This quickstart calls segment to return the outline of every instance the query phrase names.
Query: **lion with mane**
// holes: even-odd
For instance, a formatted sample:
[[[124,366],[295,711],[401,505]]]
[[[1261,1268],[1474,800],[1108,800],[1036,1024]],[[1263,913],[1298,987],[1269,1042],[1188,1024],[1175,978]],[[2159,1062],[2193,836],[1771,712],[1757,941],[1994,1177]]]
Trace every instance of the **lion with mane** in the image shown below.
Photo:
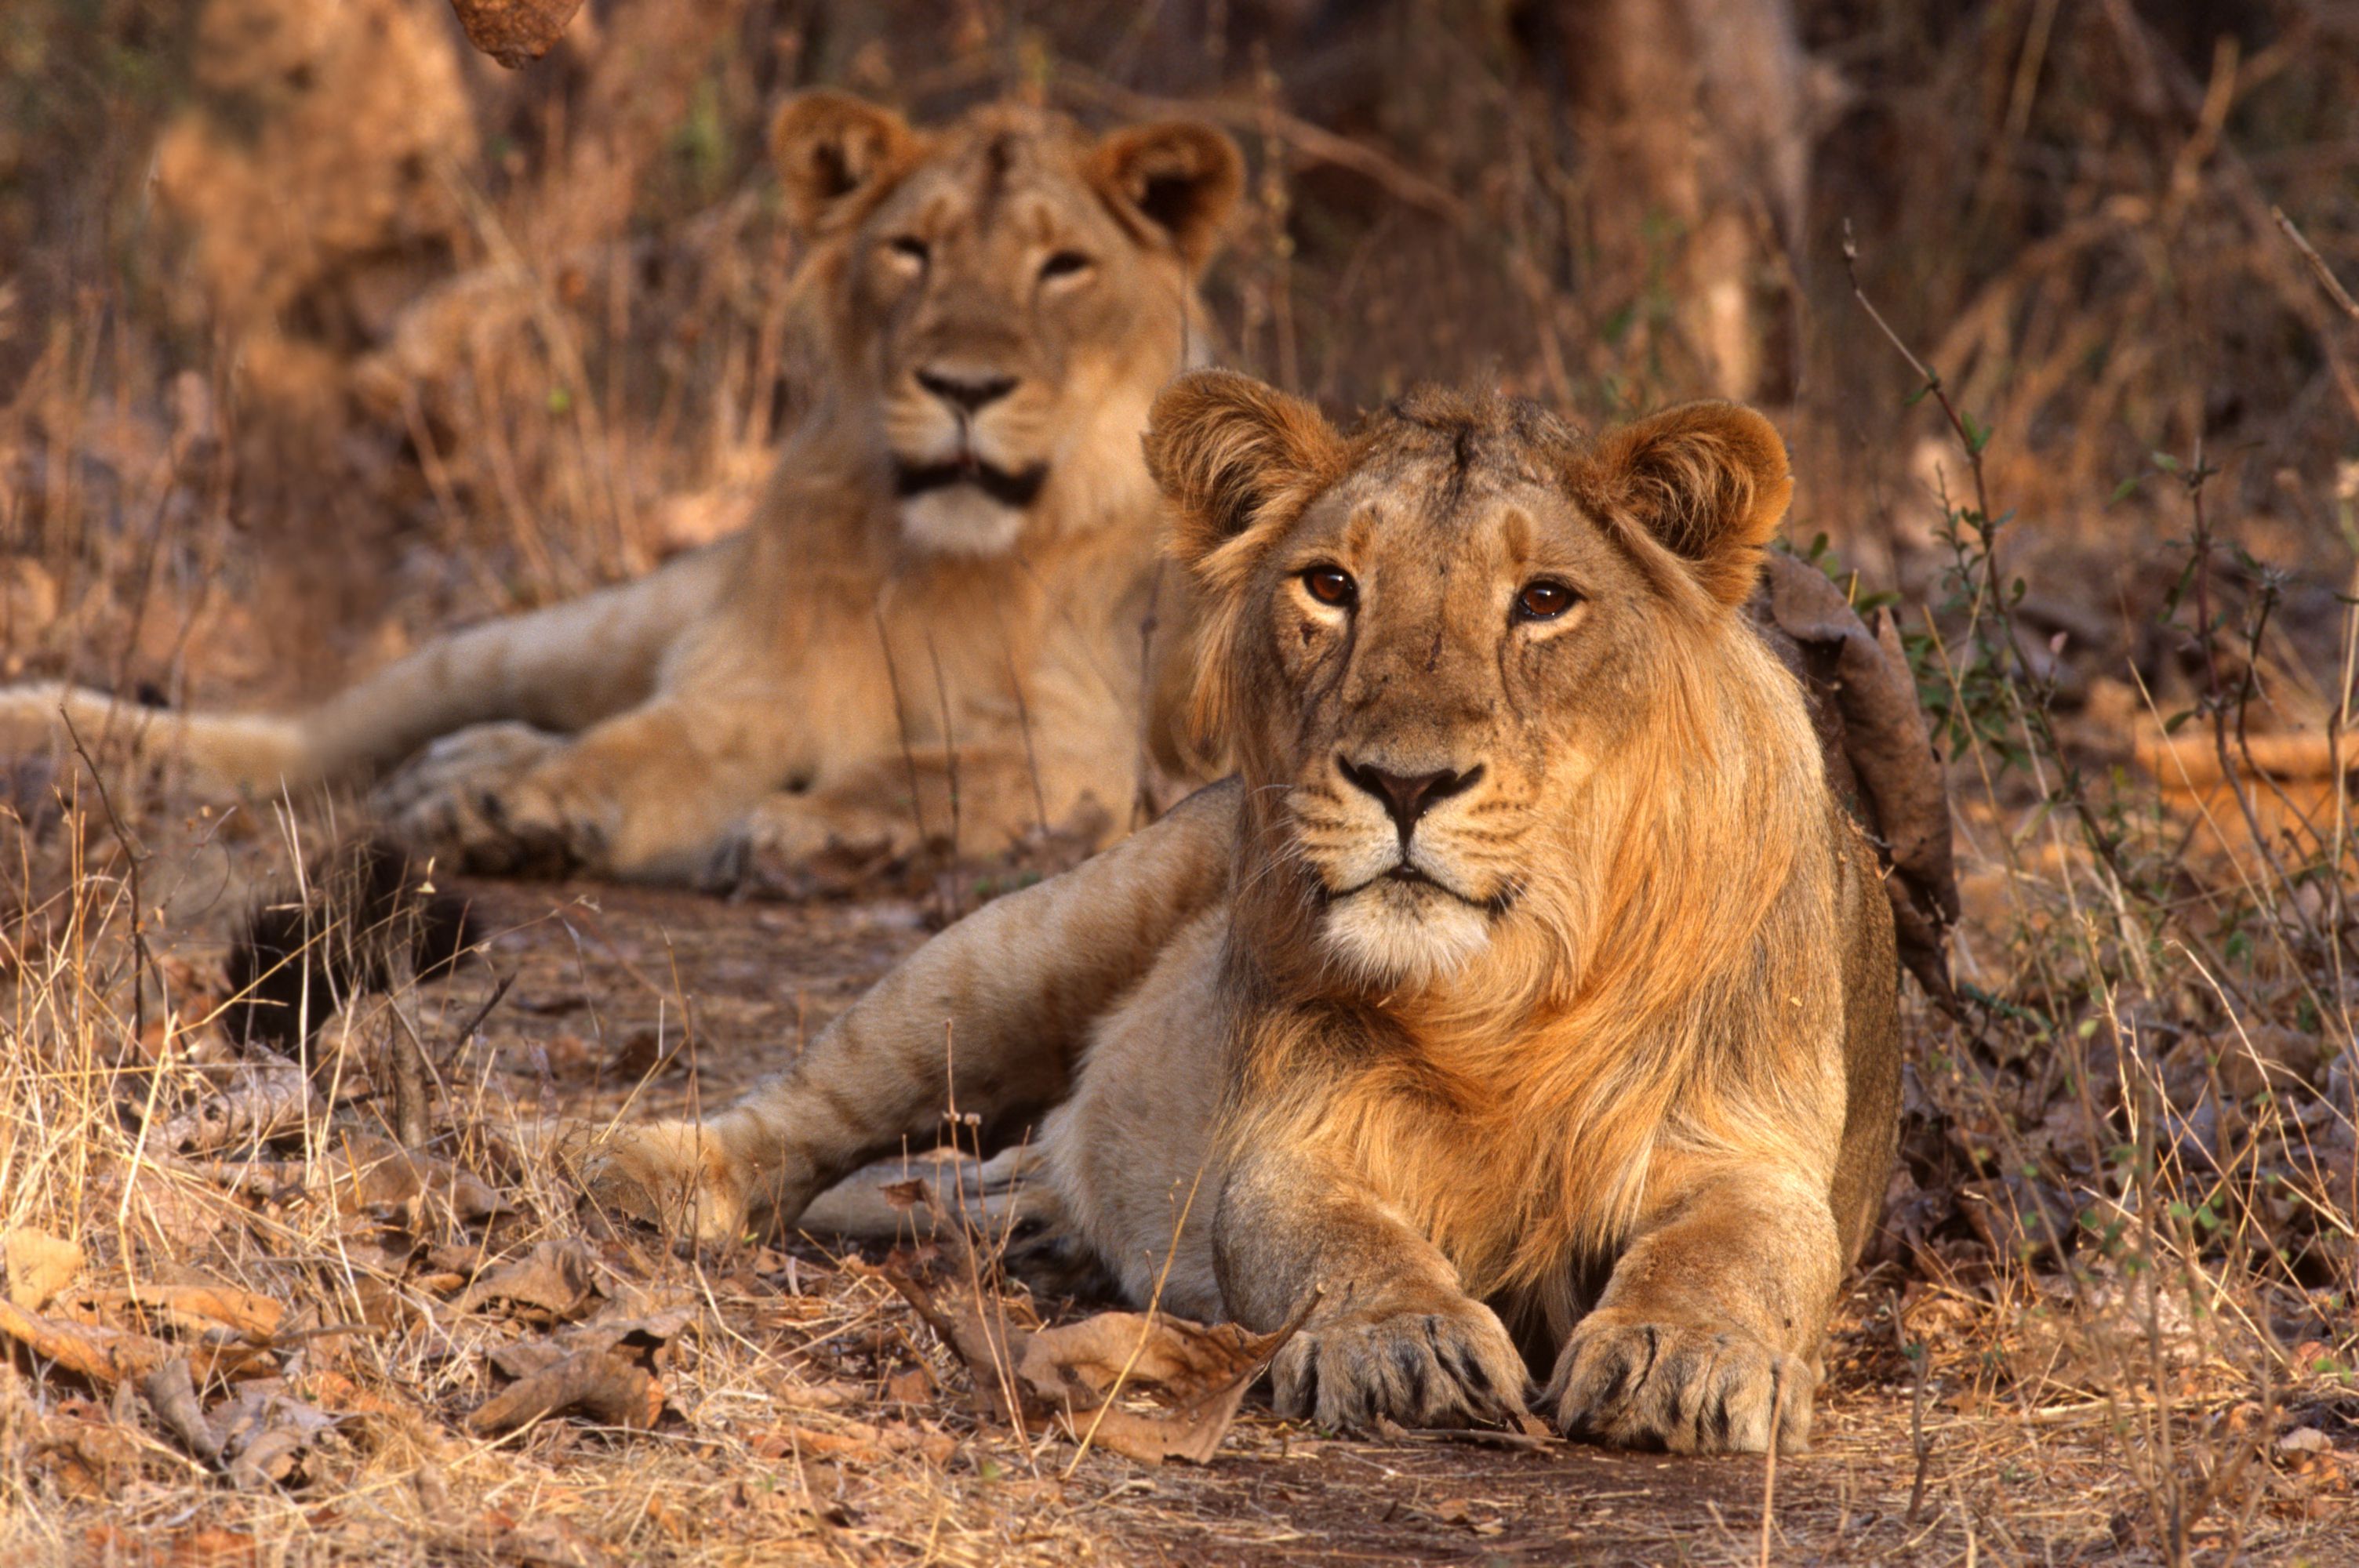
[[[845,94],[816,92],[784,106],[772,132],[790,219],[809,239],[793,295],[820,361],[816,406],[787,441],[751,527],[635,582],[444,637],[298,718],[159,713],[84,689],[40,686],[0,691],[0,743],[16,752],[60,741],[60,708],[85,738],[129,728],[144,753],[180,755],[213,780],[268,791],[325,779],[383,779],[375,799],[397,839],[453,867],[492,871],[575,868],[636,880],[731,881],[750,866],[792,869],[831,855],[889,858],[930,839],[988,854],[1041,829],[1103,842],[1130,823],[1147,763],[1187,771],[1176,744],[1172,628],[1185,623],[1184,584],[1162,582],[1160,505],[1138,444],[1152,398],[1204,345],[1194,285],[1242,189],[1242,160],[1225,134],[1193,121],[1136,125],[1092,138],[1062,116],[1015,104],[989,105],[933,131]]]
[[[1082,867],[989,905],[928,944],[830,1027],[794,1066],[710,1119],[620,1130],[589,1155],[592,1193],[712,1238],[794,1220],[864,1161],[934,1132],[948,1105],[1008,1125],[1042,1113],[1038,1141],[1050,1230],[1140,1301],[1267,1331],[1309,1310],[1272,1368],[1278,1408],[1345,1429],[1509,1418],[1526,1409],[1529,1375],[1560,1430],[1616,1444],[1710,1453],[1803,1444],[1835,1293],[1876,1216],[1895,1152],[1899,1068],[1894,929],[1874,849],[1832,794],[1801,690],[1740,611],[1791,491],[1785,446],[1762,416],[1732,404],[1689,405],[1585,441],[1526,404],[1426,391],[1341,434],[1307,406],[1240,376],[1208,371],[1180,380],[1155,406],[1147,449],[1201,600],[1194,719],[1240,771]]]

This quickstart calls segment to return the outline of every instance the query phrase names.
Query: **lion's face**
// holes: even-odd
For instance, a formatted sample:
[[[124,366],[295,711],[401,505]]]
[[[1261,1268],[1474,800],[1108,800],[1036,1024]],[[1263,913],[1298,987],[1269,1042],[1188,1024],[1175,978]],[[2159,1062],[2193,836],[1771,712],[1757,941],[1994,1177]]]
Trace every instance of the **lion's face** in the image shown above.
[[[1156,407],[1149,460],[1182,512],[1181,543],[1212,600],[1201,703],[1234,746],[1258,801],[1265,852],[1287,864],[1299,918],[1328,966],[1372,988],[1416,990],[1447,981],[1518,925],[1547,942],[1588,920],[1577,865],[1617,850],[1599,837],[1618,789],[1678,789],[1680,779],[1633,773],[1632,749],[1660,745],[1667,712],[1689,702],[1702,647],[1729,633],[1762,542],[1782,514],[1788,489],[1783,446],[1759,416],[1728,405],[1690,406],[1589,445],[1530,406],[1420,394],[1344,438],[1307,408],[1240,379],[1207,372],[1178,384]]]
[[[946,128],[923,134],[862,101],[822,93],[796,100],[780,114],[773,146],[799,214],[826,247],[825,275],[842,326],[833,365],[840,412],[868,415],[908,542],[940,553],[989,557],[1010,549],[1036,518],[1098,517],[1152,498],[1136,445],[1153,395],[1202,341],[1190,280],[1212,252],[1241,184],[1241,160],[1227,137],[1212,127],[1186,122],[1131,128],[1093,141],[1064,118],[1013,106],[987,107]]]

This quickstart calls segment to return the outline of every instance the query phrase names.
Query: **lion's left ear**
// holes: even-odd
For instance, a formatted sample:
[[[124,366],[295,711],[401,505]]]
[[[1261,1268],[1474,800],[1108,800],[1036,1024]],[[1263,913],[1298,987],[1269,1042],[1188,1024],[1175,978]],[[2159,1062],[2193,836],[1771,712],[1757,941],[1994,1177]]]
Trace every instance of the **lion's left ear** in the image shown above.
[[[1769,420],[1749,407],[1724,402],[1697,402],[1676,407],[1610,433],[1587,455],[1582,476],[1600,502],[1630,516],[1657,542],[1686,563],[1705,589],[1723,604],[1739,604],[1754,591],[1762,551],[1784,518],[1793,491],[1788,451]]]
[[[1227,135],[1208,123],[1174,120],[1110,132],[1089,154],[1090,177],[1115,205],[1117,217],[1141,220],[1167,235],[1191,271],[1215,254],[1244,185],[1242,155]]]

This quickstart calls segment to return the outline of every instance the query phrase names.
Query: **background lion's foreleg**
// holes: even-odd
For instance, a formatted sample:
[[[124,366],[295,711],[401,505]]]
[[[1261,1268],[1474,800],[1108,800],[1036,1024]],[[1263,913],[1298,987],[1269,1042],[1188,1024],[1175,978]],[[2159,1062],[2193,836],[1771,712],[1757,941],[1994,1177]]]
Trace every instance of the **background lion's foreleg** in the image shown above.
[[[822,1032],[799,1062],[700,1125],[675,1123],[617,1130],[592,1167],[592,1195],[636,1213],[679,1217],[708,1240],[734,1237],[750,1226],[791,1223],[818,1193],[902,1143],[932,1144],[951,1110],[989,1121],[1046,1108],[1068,1092],[1075,1063],[1096,1022],[1152,968],[1164,946],[1224,891],[1235,791],[1221,787],[1202,792],[1155,825],[1067,874],[991,903],[928,944]]]
[[[788,763],[778,756],[775,699],[731,702],[687,695],[657,698],[568,739],[510,724],[475,726],[443,738],[378,791],[375,801],[403,841],[468,870],[494,873],[560,871],[574,867],[628,879],[687,879],[701,875],[736,822],[773,787]]]

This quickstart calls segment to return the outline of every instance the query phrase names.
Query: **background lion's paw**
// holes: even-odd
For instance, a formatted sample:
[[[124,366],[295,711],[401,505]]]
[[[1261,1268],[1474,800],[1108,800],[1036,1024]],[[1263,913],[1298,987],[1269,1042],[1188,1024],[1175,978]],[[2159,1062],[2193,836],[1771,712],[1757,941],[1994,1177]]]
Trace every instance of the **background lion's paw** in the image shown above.
[[[760,804],[747,816],[715,860],[706,882],[712,887],[795,897],[854,889],[919,847],[914,822],[876,810],[832,810],[800,795],[777,795]]]
[[[564,740],[519,722],[475,725],[442,737],[381,784],[371,799],[375,809],[399,840],[456,870],[495,874],[552,874],[601,860],[606,834],[601,804],[580,791],[567,790],[550,764],[565,745]]]
[[[1525,1367],[1513,1343],[1495,1313],[1470,1299],[1437,1296],[1427,1301],[1392,1303],[1313,1320],[1282,1349],[1273,1366],[1273,1402],[1280,1414],[1310,1418],[1334,1430],[1369,1431],[1380,1417],[1411,1428],[1508,1422],[1524,1411]]]
[[[1728,1324],[1653,1320],[1613,1308],[1593,1313],[1576,1325],[1560,1354],[1544,1398],[1559,1428],[1570,1436],[1614,1445],[1691,1454],[1759,1453],[1767,1450],[1775,1408],[1780,1449],[1795,1453],[1806,1448],[1816,1377],[1803,1358],[1781,1353],[1750,1333]]]

